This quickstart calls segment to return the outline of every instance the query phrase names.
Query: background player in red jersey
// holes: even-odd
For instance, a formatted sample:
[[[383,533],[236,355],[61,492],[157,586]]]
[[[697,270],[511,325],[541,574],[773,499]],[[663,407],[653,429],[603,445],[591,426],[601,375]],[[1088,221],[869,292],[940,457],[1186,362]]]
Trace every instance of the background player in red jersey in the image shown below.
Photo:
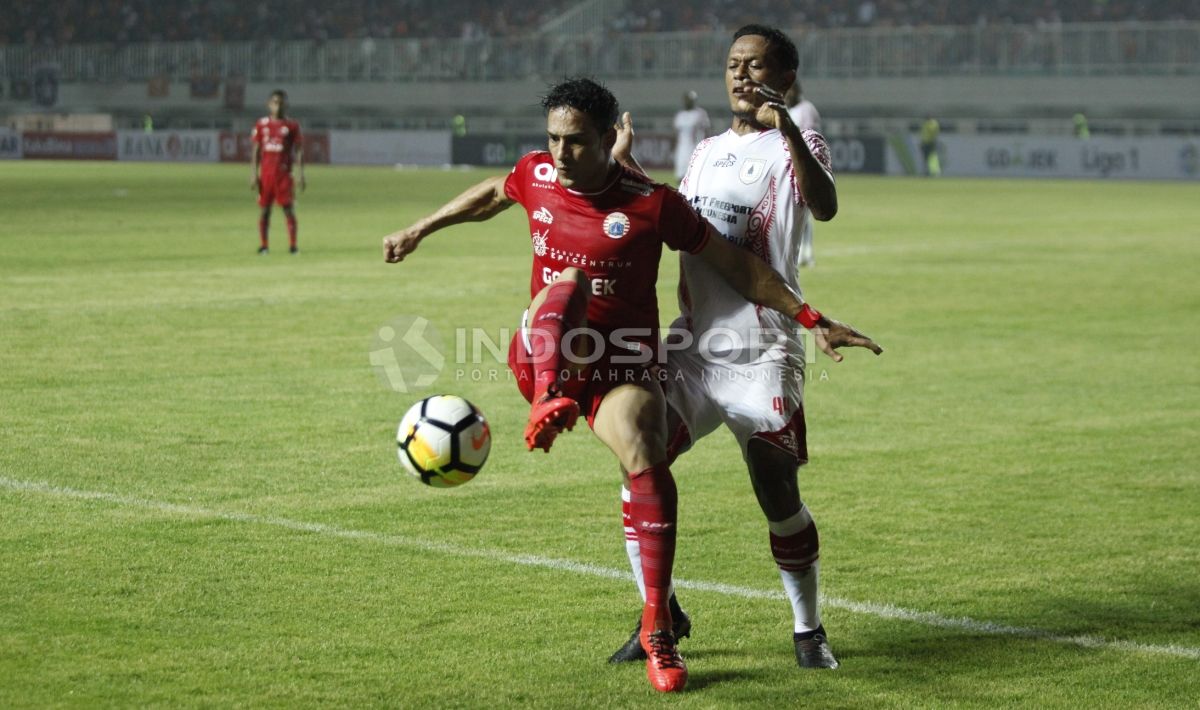
[[[656,690],[675,691],[686,685],[687,669],[677,651],[668,601],[676,539],[677,493],[667,460],[666,403],[659,381],[648,374],[646,351],[658,350],[657,274],[663,244],[699,256],[747,299],[795,318],[805,310],[802,301],[769,266],[720,237],[678,193],[614,162],[610,154],[616,139],[617,101],[608,90],[588,79],[572,79],[553,87],[543,100],[549,151],[526,154],[509,175],[490,178],[467,190],[433,214],[383,239],[384,257],[390,263],[402,261],[428,235],[452,224],[489,219],[517,201],[526,209],[534,257],[529,308],[510,347],[509,364],[532,410],[525,437],[528,448],[549,449],[557,433],[572,427],[582,410],[596,435],[613,451],[629,478],[631,517],[639,539],[646,592],[639,641],[647,656],[647,676]],[[818,332],[817,344],[832,355],[834,345]],[[586,336],[571,339],[586,326]],[[589,363],[579,368],[580,356]]]
[[[258,203],[262,210],[259,222],[260,246],[258,254],[268,254],[268,233],[272,202],[279,204],[285,213],[288,228],[290,253],[297,253],[297,224],[293,206],[294,196],[292,172],[293,154],[298,173],[299,189],[303,191],[306,185],[304,174],[302,141],[300,127],[297,121],[286,117],[287,101],[286,91],[274,90],[267,103],[269,115],[258,120],[251,133],[253,145],[252,162],[252,189],[258,191]]]

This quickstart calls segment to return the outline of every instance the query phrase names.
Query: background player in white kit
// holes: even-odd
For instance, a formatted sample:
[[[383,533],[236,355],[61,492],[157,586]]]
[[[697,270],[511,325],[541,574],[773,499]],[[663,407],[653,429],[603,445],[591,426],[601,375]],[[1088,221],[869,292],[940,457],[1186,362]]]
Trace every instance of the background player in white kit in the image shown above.
[[[707,136],[711,126],[709,117],[706,110],[696,105],[697,95],[695,91],[688,91],[683,96],[683,109],[676,113],[673,124],[676,134],[674,173],[677,181],[684,177],[694,148]]]
[[[813,102],[804,97],[801,82],[797,79],[791,88],[785,93],[785,102],[788,107],[788,112],[794,124],[802,130],[821,131],[821,120],[820,115]]]
[[[800,498],[796,471],[807,459],[803,396],[805,354],[803,335],[793,324],[751,304],[726,287],[706,264],[682,257],[679,296],[682,315],[673,326],[694,338],[690,346],[669,352],[666,378],[670,429],[677,431],[677,454],[724,423],[735,436],[741,448],[758,502],[768,520],[771,548],[794,612],[794,643],[798,665],[808,668],[837,668],[837,662],[828,645],[817,605],[819,543],[816,525]],[[725,238],[765,260],[796,290],[801,228],[811,217],[827,221],[837,213],[837,198],[825,141],[816,131],[801,131],[789,117],[781,95],[794,81],[799,59],[794,44],[778,30],[750,24],[735,33],[726,64],[726,82],[733,118],[730,130],[702,142],[694,152],[680,190]],[[631,120],[624,118],[624,135],[614,152],[630,164]],[[609,661],[635,660],[638,651],[627,642]],[[872,340],[856,332],[846,343],[882,352]],[[641,566],[636,546],[625,545],[636,575]],[[729,333],[732,337],[712,338],[713,333]]]
[[[785,102],[788,106],[788,112],[793,122],[801,131],[809,130],[821,132],[821,122],[820,115],[812,101],[804,98],[801,83],[798,78],[785,95]],[[813,229],[812,220],[807,220],[801,232],[801,241],[799,266],[815,266],[815,259],[813,251]]]

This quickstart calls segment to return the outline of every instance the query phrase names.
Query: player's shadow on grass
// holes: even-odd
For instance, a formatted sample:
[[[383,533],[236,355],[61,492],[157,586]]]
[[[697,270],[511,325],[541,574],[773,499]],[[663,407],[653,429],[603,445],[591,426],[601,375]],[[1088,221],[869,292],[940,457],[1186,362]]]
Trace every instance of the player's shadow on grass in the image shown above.
[[[754,679],[760,673],[754,672],[727,670],[696,671],[689,667],[689,674],[687,684],[687,691],[698,691],[714,685],[730,682],[743,682]]]
[[[1147,580],[1142,588],[1119,597],[1110,596],[1086,598],[1055,596],[1034,601],[1035,607],[1043,611],[1045,620],[1028,624],[1043,629],[1052,628],[1055,633],[1063,636],[1086,635],[1112,640],[1167,644],[1163,637],[1188,635],[1200,630],[1200,588],[1189,580]]]
[[[752,654],[744,648],[709,647],[690,649],[682,646],[681,653],[689,664],[688,690],[697,690],[727,682],[743,683],[757,679],[768,679],[777,674],[778,659],[795,664],[789,656],[780,655],[777,660],[774,654]],[[748,658],[754,661],[753,668],[729,669],[730,661],[743,664]]]
[[[998,653],[1013,650],[1036,656],[1057,650],[1090,655],[1101,651],[1064,640],[1081,636],[1108,642],[1130,642],[1152,646],[1178,644],[1194,646],[1190,641],[1200,629],[1200,588],[1186,579],[1162,578],[1145,581],[1126,594],[1090,596],[1028,593],[1021,606],[1033,612],[1026,621],[1005,620],[1001,623],[1011,628],[1025,630],[1030,633],[985,633],[959,629],[939,629],[913,624],[906,629],[898,624],[896,633],[838,636],[834,648],[840,660],[893,658],[901,662],[913,658],[921,665],[953,667],[968,663],[985,669]]]

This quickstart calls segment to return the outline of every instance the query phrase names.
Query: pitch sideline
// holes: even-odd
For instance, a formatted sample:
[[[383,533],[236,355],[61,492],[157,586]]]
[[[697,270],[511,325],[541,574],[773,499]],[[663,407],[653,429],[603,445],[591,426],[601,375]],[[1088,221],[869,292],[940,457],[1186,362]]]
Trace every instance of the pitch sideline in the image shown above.
[[[281,518],[225,511],[145,499],[98,491],[89,491],[54,485],[46,482],[26,481],[0,476],[0,488],[18,492],[35,493],[69,499],[98,501],[186,516],[218,519],[257,525],[263,525],[351,540],[360,540],[463,557],[469,557],[629,581],[629,572],[581,562],[491,550],[481,550],[418,539]],[[1069,636],[1034,628],[1012,626],[962,617],[947,617],[935,613],[907,609],[887,604],[860,602],[825,596],[821,599],[824,606],[862,614],[970,632],[1041,640],[1093,649],[1172,656],[1200,660],[1200,648],[1175,645],[1158,645],[1084,635]],[[677,588],[708,592],[749,599],[787,600],[783,592],[762,590],[721,583],[675,579]]]

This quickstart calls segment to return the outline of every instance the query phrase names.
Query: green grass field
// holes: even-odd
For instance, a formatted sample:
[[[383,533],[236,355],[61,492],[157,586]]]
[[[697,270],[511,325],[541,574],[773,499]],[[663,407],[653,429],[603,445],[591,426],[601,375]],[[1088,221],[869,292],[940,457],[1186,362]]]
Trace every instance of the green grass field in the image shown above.
[[[821,526],[825,623],[843,667],[835,672],[800,672],[791,653],[791,618],[741,460],[728,433],[712,435],[677,464],[681,522],[677,577],[696,628],[681,647],[692,673],[687,693],[658,697],[639,666],[609,667],[605,657],[626,638],[639,608],[622,547],[616,462],[584,427],[560,440],[551,456],[525,453],[520,437],[527,408],[512,383],[444,374],[431,388],[403,395],[386,387],[368,361],[379,327],[403,316],[425,316],[448,340],[455,327],[512,328],[528,297],[529,240],[519,211],[436,235],[401,266],[382,263],[379,238],[434,208],[485,173],[314,168],[299,207],[302,254],[288,256],[282,217],[276,213],[272,255],[257,258],[256,214],[244,167],[8,162],[0,173],[0,707],[91,706],[700,707],[1195,707],[1200,693],[1200,367],[1200,189],[1194,184],[955,181],[843,177],[840,216],[816,229],[818,267],[801,275],[811,301],[876,337],[888,351],[880,359],[858,350],[839,365],[820,359],[806,391],[812,463],[801,472],[804,495]],[[451,491],[430,490],[404,475],[395,457],[394,426],[410,402],[441,390],[474,400],[492,420],[492,460],[473,483]],[[675,260],[665,257],[660,284],[664,319],[674,316]]]

